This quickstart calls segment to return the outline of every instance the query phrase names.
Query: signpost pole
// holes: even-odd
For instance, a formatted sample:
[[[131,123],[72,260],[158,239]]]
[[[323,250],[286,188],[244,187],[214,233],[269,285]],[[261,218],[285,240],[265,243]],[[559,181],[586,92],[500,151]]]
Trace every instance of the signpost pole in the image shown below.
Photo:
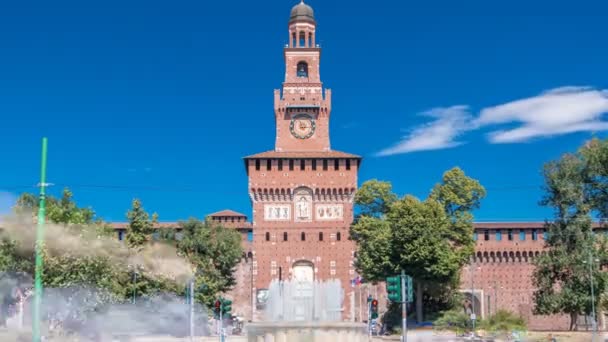
[[[32,338],[33,342],[40,342],[41,338],[40,330],[41,324],[41,308],[43,287],[42,283],[43,263],[42,250],[44,238],[45,210],[45,206],[46,196],[45,198],[46,176],[47,148],[47,139],[45,136],[42,140],[41,173],[39,204],[35,251],[35,284],[33,318],[33,329]]]
[[[401,342],[407,342],[407,309],[406,286],[406,277],[405,272],[403,269],[401,272],[401,287],[402,295],[401,293],[402,305],[402,331]]]

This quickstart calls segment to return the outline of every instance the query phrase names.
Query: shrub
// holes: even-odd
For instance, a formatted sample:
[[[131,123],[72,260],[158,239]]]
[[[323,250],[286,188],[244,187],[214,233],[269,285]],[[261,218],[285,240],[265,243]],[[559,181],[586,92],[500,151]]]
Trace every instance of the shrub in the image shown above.
[[[508,311],[504,310],[500,310],[491,316],[483,322],[480,326],[484,329],[490,332],[497,333],[508,333],[515,330],[523,331],[527,330],[526,324],[522,317]]]
[[[463,333],[466,331],[471,329],[472,325],[469,317],[466,313],[461,310],[451,310],[442,312],[439,318],[434,321],[434,325],[435,329],[442,330],[449,330],[454,331],[458,333]]]

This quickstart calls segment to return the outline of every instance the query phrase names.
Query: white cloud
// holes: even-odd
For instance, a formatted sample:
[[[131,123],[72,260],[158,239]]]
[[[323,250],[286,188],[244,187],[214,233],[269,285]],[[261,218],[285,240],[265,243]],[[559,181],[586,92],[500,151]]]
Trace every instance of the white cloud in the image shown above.
[[[455,141],[456,138],[470,127],[471,116],[468,107],[463,105],[443,108],[435,108],[420,114],[435,119],[434,121],[414,128],[411,132],[404,136],[401,141],[396,144],[377,153],[378,156],[385,156],[419,151],[443,149],[457,146],[463,143]]]
[[[599,90],[587,87],[577,87],[569,86],[550,90],[536,96],[510,102],[493,107],[489,107],[482,110],[478,119],[473,122],[474,126],[484,126],[518,122],[521,126],[511,129],[494,131],[487,134],[491,143],[507,143],[520,142],[539,137],[545,137],[584,131],[595,131],[608,130],[608,121],[601,121],[602,114],[608,113],[608,90]]]

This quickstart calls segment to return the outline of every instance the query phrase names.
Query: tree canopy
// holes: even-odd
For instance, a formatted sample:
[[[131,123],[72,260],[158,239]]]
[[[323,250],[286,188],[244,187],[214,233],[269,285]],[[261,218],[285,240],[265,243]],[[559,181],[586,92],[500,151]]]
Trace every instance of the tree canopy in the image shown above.
[[[546,164],[543,171],[545,182],[545,195],[540,204],[554,208],[554,219],[546,223],[547,237],[545,243],[547,251],[535,260],[534,282],[537,289],[534,294],[535,304],[535,312],[539,314],[556,314],[561,313],[570,315],[571,321],[570,329],[575,329],[578,315],[592,313],[592,299],[597,304],[601,302],[600,297],[605,291],[608,285],[608,279],[605,273],[600,271],[600,267],[608,262],[607,241],[593,232],[593,216],[605,218],[608,201],[607,193],[608,185],[608,140],[602,141],[594,139],[574,154],[566,154],[559,159]],[[591,297],[591,281],[595,288],[595,297]]]
[[[457,286],[461,267],[468,262],[474,248],[473,233],[473,216],[471,211],[479,207],[481,199],[485,196],[485,190],[478,181],[468,177],[460,168],[454,168],[444,173],[441,183],[436,184],[428,198],[423,201],[409,194],[400,198],[393,192],[390,182],[374,180],[365,182],[357,192],[355,200],[359,214],[351,228],[351,238],[356,241],[358,246],[357,257],[355,265],[364,278],[371,281],[383,281],[386,277],[396,275],[402,270],[414,278],[416,286],[417,311],[418,320],[422,320],[422,299],[424,286],[429,293],[432,287],[437,289],[437,284],[442,284],[442,290],[435,293],[446,293]]]

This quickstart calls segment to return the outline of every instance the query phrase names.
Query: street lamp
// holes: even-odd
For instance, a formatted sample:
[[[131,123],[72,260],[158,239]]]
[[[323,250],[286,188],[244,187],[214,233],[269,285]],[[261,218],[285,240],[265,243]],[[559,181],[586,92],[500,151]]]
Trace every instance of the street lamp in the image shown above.
[[[475,267],[473,263],[475,262],[473,259],[471,266],[470,265],[471,275],[471,306],[472,312],[471,317],[473,334],[475,334],[475,323],[476,319],[475,310],[475,294],[474,277],[474,273],[475,269],[480,270],[480,267]]]
[[[590,289],[591,293],[592,315],[592,327],[593,331],[592,338],[592,342],[595,342],[597,330],[597,325],[595,309],[594,287],[593,280],[593,271],[592,264],[595,262],[599,262],[599,259],[593,259],[590,251],[589,254],[589,262],[588,262],[584,260],[583,262],[584,264],[588,264],[589,268]]]

